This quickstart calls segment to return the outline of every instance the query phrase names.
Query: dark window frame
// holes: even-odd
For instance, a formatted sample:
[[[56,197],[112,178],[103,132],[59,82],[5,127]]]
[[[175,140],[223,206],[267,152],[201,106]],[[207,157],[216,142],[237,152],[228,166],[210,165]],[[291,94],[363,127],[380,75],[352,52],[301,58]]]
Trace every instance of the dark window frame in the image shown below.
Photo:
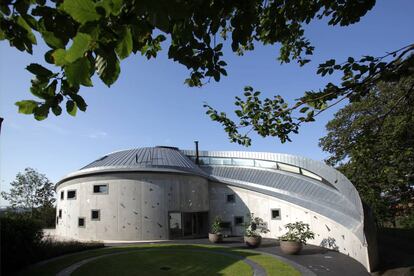
[[[92,193],[95,194],[108,194],[109,192],[109,186],[106,182],[105,184],[93,184],[93,186]],[[106,186],[107,190],[104,192],[99,191],[95,191],[95,187],[99,187],[97,188],[100,189],[98,188],[102,186]]]
[[[86,218],[84,217],[78,217],[78,228],[85,228],[86,226]],[[80,224],[81,220],[83,221],[83,225]]]
[[[59,209],[58,212],[58,216],[60,220],[62,217],[62,209]]]
[[[91,221],[100,221],[101,216],[100,209],[92,209],[91,212]],[[97,212],[98,216],[97,218],[94,218],[93,214],[95,213],[93,212]]]
[[[244,224],[244,216],[234,216],[234,225],[237,226],[243,226]],[[241,222],[237,222],[238,219],[241,219]]]
[[[281,220],[281,209],[279,208],[272,208],[270,214],[271,212],[271,220]],[[274,216],[274,213],[272,212],[276,211],[278,212],[278,216]]]
[[[227,194],[226,197],[226,203],[235,203],[236,201],[236,196],[233,192],[233,194]],[[231,201],[230,199],[229,201],[229,197],[232,197]]]
[[[63,200],[64,200],[64,191],[61,191],[60,195],[60,199]]]
[[[75,189],[71,190],[67,190],[67,199],[70,200],[76,200],[77,198],[77,190]],[[75,194],[75,196],[73,197],[69,197],[69,193],[72,192],[76,193]]]

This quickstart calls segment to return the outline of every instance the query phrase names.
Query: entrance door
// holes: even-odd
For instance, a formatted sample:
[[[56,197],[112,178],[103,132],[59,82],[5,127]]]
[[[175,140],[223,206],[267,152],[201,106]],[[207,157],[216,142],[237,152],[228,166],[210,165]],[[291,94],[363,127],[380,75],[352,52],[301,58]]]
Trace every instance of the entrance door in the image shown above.
[[[172,239],[176,238],[195,237],[202,237],[207,235],[208,231],[208,212],[188,212],[184,213],[176,212],[170,212],[170,220],[169,224],[170,228],[170,238]]]
[[[169,213],[169,223],[170,239],[172,239],[180,237],[183,235],[182,218],[182,216],[180,212],[173,212]]]

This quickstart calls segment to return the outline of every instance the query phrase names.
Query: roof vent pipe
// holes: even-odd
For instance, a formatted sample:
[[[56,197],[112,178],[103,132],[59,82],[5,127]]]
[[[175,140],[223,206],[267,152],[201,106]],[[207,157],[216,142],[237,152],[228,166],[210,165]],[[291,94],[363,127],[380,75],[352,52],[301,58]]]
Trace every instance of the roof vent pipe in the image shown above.
[[[195,161],[196,164],[199,165],[199,150],[198,143],[199,143],[198,141],[194,141],[195,145],[196,158]]]

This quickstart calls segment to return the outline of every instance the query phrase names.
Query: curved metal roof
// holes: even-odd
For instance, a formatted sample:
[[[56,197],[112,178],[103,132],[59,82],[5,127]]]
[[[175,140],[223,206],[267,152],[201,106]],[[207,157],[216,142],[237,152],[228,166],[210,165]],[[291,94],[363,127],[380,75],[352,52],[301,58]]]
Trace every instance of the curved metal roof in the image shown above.
[[[148,147],[115,152],[104,156],[59,181],[57,185],[70,179],[85,175],[115,172],[134,171],[171,172],[197,175],[218,182],[240,187],[269,195],[305,208],[311,210],[337,222],[354,232],[359,239],[364,243],[363,224],[363,214],[362,203],[356,190],[350,181],[338,171],[322,162],[312,160],[307,158],[285,154],[258,152],[221,151],[200,151],[199,155],[202,160],[207,158],[210,162],[199,166],[195,164],[195,150],[180,150],[170,147]],[[265,163],[264,168],[261,163]]]

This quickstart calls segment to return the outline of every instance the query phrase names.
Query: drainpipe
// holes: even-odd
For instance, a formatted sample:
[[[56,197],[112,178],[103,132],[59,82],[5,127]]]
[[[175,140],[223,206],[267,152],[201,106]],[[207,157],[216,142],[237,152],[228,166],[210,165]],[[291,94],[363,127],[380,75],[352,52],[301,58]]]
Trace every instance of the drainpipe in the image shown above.
[[[198,141],[194,141],[195,144],[196,158],[195,162],[198,166],[199,164],[199,150],[198,143],[199,143]]]

